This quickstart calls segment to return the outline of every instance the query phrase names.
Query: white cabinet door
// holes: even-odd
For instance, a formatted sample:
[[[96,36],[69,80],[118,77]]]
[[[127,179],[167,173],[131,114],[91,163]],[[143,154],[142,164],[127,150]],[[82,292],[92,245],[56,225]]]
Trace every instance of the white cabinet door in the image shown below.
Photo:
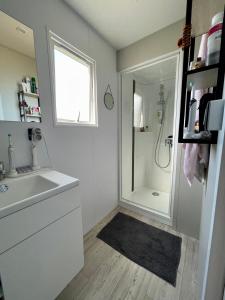
[[[0,246],[0,254],[4,252],[13,247],[20,242],[28,238],[39,231],[58,219],[64,216],[76,208],[80,207],[80,195],[79,186],[71,189],[30,206],[5,217],[0,219],[0,235],[1,239]]]
[[[63,289],[80,270],[84,264],[83,249],[83,239],[81,213],[81,209],[77,208],[59,220],[46,227],[36,234],[1,255],[0,256],[0,272],[5,298],[5,300],[54,300]]]

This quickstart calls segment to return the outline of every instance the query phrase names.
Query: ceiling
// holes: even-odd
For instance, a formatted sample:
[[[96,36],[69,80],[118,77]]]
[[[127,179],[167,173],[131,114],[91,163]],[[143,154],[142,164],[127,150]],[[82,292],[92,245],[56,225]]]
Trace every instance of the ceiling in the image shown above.
[[[176,66],[177,60],[176,58],[172,58],[164,61],[161,61],[153,65],[144,67],[144,68],[137,70],[133,72],[134,78],[141,83],[148,84],[150,84],[156,82],[156,81],[160,83],[160,82],[165,81],[169,79],[175,78],[176,70]]]
[[[63,0],[79,14],[93,27],[116,49],[121,49],[161,29],[184,18],[186,5],[186,0],[109,0]]]
[[[32,58],[35,58],[34,40],[33,35],[33,30],[18,21],[11,17],[1,11],[0,12],[0,45],[16,51]]]

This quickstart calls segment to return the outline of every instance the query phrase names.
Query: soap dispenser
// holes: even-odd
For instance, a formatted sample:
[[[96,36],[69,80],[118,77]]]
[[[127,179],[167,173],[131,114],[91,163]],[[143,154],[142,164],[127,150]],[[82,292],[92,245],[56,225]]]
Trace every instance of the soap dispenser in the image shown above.
[[[12,177],[12,178],[17,176],[17,173],[15,163],[15,148],[12,142],[12,138],[11,134],[8,134],[8,139],[9,143],[8,150],[9,166],[9,170],[8,177]]]

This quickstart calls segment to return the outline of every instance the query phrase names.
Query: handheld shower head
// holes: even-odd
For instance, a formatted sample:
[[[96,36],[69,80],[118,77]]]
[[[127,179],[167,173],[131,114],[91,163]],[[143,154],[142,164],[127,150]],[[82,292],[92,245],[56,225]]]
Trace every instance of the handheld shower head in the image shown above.
[[[163,124],[165,111],[166,102],[164,98],[164,85],[162,84],[160,84],[160,89],[159,94],[160,98],[158,102],[156,103],[161,106],[160,109],[157,110],[157,115],[159,123],[160,124],[162,125]]]
[[[160,89],[159,93],[160,99],[158,102],[159,105],[161,105],[165,104],[164,95],[164,85],[162,84],[160,84]]]

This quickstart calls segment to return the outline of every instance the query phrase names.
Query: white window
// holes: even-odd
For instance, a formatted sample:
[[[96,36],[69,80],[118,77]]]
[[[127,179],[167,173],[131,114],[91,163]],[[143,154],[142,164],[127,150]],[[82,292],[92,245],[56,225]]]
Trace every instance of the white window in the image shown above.
[[[52,76],[54,100],[55,112],[55,119],[56,125],[69,125],[73,124],[97,126],[97,114],[96,91],[96,66],[95,61],[90,58],[80,51],[57,36],[50,31],[50,45],[52,68]]]

